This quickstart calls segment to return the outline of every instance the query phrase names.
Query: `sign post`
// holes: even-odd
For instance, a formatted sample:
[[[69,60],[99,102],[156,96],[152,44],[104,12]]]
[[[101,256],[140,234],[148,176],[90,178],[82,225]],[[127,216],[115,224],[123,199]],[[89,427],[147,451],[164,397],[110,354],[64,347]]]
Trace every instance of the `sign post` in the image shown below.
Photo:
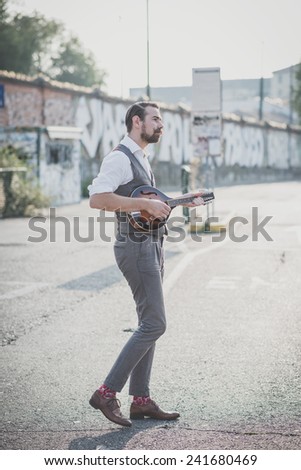
[[[4,89],[4,85],[2,84],[0,84],[0,108],[4,108],[5,106],[5,100]]]
[[[220,68],[194,68],[192,71],[193,76],[192,95],[192,111],[191,115],[192,123],[192,133],[193,157],[202,161],[204,170],[205,184],[206,188],[214,190],[214,173],[215,163],[214,158],[222,155],[221,134],[221,91]],[[207,220],[209,217],[210,205],[207,205]]]

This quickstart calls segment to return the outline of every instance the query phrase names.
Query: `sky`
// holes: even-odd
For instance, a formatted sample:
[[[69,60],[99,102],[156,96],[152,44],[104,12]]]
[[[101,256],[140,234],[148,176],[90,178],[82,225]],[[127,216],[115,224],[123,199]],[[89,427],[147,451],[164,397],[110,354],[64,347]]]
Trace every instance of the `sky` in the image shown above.
[[[221,79],[239,79],[265,77],[270,77],[274,71],[299,63],[301,59],[301,0],[148,0],[149,10],[149,62],[150,86],[156,87],[181,86],[188,86],[192,84],[192,68],[213,67],[221,67]],[[49,18],[61,20],[67,29],[78,36],[85,48],[92,51],[99,67],[106,70],[107,74],[105,91],[112,96],[129,97],[129,88],[145,87],[147,83],[147,0],[10,0],[13,9],[26,13],[31,13],[35,10]]]

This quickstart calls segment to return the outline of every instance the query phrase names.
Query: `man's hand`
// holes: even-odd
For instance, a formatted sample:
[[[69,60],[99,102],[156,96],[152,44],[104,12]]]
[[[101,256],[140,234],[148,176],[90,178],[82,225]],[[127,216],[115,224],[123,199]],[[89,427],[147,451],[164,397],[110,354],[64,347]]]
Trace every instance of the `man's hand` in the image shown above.
[[[90,207],[97,209],[111,211],[118,211],[118,210],[127,212],[136,211],[145,211],[149,213],[154,219],[156,218],[165,219],[169,214],[171,210],[169,206],[162,201],[158,199],[140,198],[134,198],[116,195],[115,193],[98,193],[100,194],[95,194],[90,197]]]
[[[145,204],[144,210],[146,210],[153,218],[154,219],[162,219],[160,220],[167,218],[171,210],[171,209],[167,204],[162,201],[158,199],[147,198],[143,198],[143,204]]]
[[[185,207],[195,207],[200,205],[204,205],[206,204],[202,198],[202,194],[203,194],[209,190],[203,189],[193,193],[187,193],[183,194],[183,197],[188,197],[195,196],[195,197],[192,202],[185,204],[181,204]]]

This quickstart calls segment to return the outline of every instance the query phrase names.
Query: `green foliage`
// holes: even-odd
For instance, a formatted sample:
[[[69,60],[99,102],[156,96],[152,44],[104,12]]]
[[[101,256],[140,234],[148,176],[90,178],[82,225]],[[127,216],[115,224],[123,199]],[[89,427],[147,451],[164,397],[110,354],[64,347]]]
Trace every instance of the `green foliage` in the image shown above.
[[[42,71],[43,58],[47,57],[47,51],[55,38],[62,30],[62,26],[59,22],[52,20],[48,20],[43,16],[35,12],[33,16],[23,15],[18,13],[10,17],[7,11],[7,0],[0,0],[0,68],[6,70],[14,71],[19,73],[32,74]]]
[[[10,145],[7,146],[2,148],[0,148],[0,168],[19,167],[24,167],[24,156],[21,152]]]
[[[293,106],[297,113],[299,117],[299,121],[301,125],[301,63],[300,63],[297,70],[296,75],[297,86],[296,87],[294,90],[293,97],[294,95],[293,102]]]
[[[0,69],[31,75],[41,72],[53,79],[61,81],[66,81],[80,85],[91,86],[95,84],[99,86],[104,85],[104,72],[98,69],[94,58],[91,52],[86,52],[77,37],[71,36],[68,40],[64,25],[56,20],[49,20],[35,11],[31,16],[18,13],[9,15],[8,8],[8,0],[0,0]]]
[[[17,217],[24,216],[29,217],[37,214],[37,209],[48,207],[50,203],[49,199],[45,196],[37,185],[35,181],[25,179],[21,175],[15,174],[12,180],[10,190],[8,196],[8,202],[5,207],[3,214],[4,217]]]
[[[29,216],[36,215],[37,209],[43,208],[49,206],[50,202],[49,198],[44,195],[38,185],[38,181],[35,177],[31,176],[31,172],[29,168],[20,158],[17,151],[10,146],[5,148],[0,149],[0,168],[8,170],[0,173],[0,188],[4,194],[4,203],[3,207],[0,207],[0,212],[3,217],[8,217]],[[21,171],[25,167],[27,171]]]
[[[81,181],[81,196],[84,198],[89,198],[88,184],[89,186],[91,183],[91,179],[93,178],[89,177],[91,178],[86,178]]]
[[[104,72],[99,70],[96,65],[93,55],[89,52],[85,52],[82,47],[78,38],[72,35],[70,39],[63,43],[59,49],[59,53],[52,61],[52,77],[59,81],[75,83],[75,84],[80,85],[91,86],[95,84],[101,85],[104,80]]]

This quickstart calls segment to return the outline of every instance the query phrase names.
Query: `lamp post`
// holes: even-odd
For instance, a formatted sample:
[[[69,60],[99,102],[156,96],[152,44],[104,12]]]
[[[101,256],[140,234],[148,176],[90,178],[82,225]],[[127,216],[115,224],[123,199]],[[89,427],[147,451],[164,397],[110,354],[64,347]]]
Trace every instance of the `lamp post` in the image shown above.
[[[258,118],[260,122],[263,118],[263,111],[264,93],[264,79],[262,75],[259,82],[260,86],[259,87],[259,111]]]
[[[149,2],[150,1],[146,0],[146,10],[147,28],[147,79],[146,94],[150,100],[151,97],[150,89],[149,70]]]
[[[263,117],[263,113],[264,95],[264,86],[263,69],[263,65],[264,47],[264,43],[262,40],[261,47],[261,66],[260,64],[261,72],[261,77],[259,81],[259,104],[258,117],[259,121],[262,121]]]

